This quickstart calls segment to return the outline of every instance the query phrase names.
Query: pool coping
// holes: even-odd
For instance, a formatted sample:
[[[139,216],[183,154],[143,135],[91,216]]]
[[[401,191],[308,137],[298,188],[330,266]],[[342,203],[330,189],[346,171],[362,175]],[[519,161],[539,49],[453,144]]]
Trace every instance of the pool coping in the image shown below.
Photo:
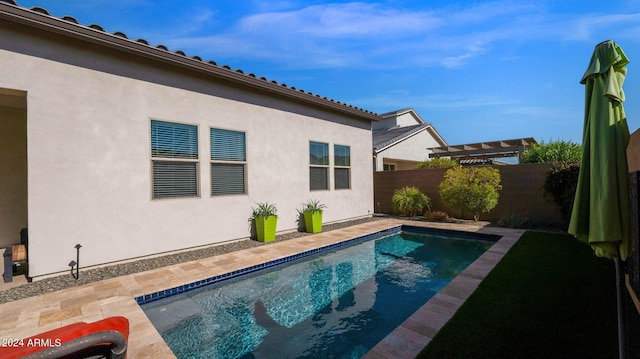
[[[438,332],[453,316],[474,291],[482,281],[523,234],[525,230],[512,230],[501,228],[484,227],[481,232],[501,236],[501,238],[471,264],[460,273],[433,297],[367,353],[363,358],[370,359],[411,359],[416,357],[428,344]]]
[[[107,317],[119,315],[126,316],[130,320],[129,358],[176,358],[139,306],[136,298],[192,283],[311,250],[404,225],[459,230],[504,236],[429,301],[367,354],[366,358],[413,358],[431,339],[464,301],[475,289],[481,280],[497,263],[524,231],[499,228],[389,219],[383,219],[353,226],[216,256],[101,281],[21,300],[0,304],[0,338],[24,338],[80,321],[93,322]]]

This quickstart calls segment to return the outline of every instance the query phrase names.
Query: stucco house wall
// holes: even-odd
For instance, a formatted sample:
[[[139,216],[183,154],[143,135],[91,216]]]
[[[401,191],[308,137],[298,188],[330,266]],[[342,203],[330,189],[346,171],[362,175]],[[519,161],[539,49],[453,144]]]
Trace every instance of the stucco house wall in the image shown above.
[[[27,143],[26,174],[19,182],[28,189],[28,199],[24,204],[28,217],[29,239],[29,276],[36,278],[69,270],[68,263],[76,257],[75,244],[81,244],[80,265],[86,267],[171,251],[249,237],[248,220],[255,202],[276,203],[279,215],[278,232],[297,228],[297,209],[311,197],[328,205],[324,215],[325,223],[367,216],[373,212],[373,177],[371,169],[371,115],[354,115],[352,110],[339,111],[335,108],[292,99],[275,91],[271,92],[208,76],[206,72],[178,66],[171,62],[124,52],[117,46],[110,48],[92,41],[14,23],[0,17],[0,89],[24,91],[27,105],[22,138]],[[194,125],[198,128],[198,198],[152,199],[150,124],[152,119]],[[211,196],[209,128],[227,129],[246,133],[246,195]],[[311,191],[309,181],[309,141],[328,143],[330,159],[330,190]],[[334,189],[333,145],[351,146],[350,189]],[[0,214],[6,212],[8,189],[2,186],[0,192]],[[0,127],[14,122],[15,116],[2,115]],[[10,130],[8,136],[19,136],[21,130]]]
[[[429,132],[428,130],[424,130],[416,134],[407,138],[388,148],[377,153],[376,160],[376,167],[379,171],[383,169],[383,164],[396,164],[396,170],[401,170],[414,169],[417,163],[428,159],[428,152],[426,148],[431,147],[436,147],[440,145]]]

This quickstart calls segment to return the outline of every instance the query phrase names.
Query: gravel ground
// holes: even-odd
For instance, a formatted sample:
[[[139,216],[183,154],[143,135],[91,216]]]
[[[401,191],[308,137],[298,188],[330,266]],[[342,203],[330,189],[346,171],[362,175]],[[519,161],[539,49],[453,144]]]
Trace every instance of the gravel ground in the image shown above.
[[[201,249],[131,262],[122,264],[87,270],[80,269],[80,275],[77,281],[69,274],[45,279],[0,291],[0,303],[8,302],[82,285],[93,282],[149,270],[226,253],[269,244],[247,239]],[[380,219],[379,216],[350,221],[323,225],[324,232]],[[308,235],[308,233],[300,232],[290,232],[276,236],[275,242],[283,241]]]

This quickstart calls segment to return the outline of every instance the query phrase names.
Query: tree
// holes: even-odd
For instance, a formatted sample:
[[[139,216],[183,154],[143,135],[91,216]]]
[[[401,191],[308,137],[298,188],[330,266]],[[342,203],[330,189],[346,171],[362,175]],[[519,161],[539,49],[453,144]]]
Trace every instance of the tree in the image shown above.
[[[456,167],[446,171],[443,180],[439,185],[439,193],[442,200],[445,205],[450,208],[462,212],[467,211],[473,213],[475,222],[479,219],[480,213],[485,213],[492,209],[497,205],[499,196],[498,191],[502,188],[500,184],[500,175],[498,169],[487,167],[472,167],[468,168]]]
[[[392,201],[395,211],[405,216],[413,217],[418,214],[423,214],[425,210],[430,209],[431,204],[430,199],[417,188],[415,187],[403,187],[395,191],[392,198]]]
[[[434,158],[432,159],[421,162],[416,165],[416,169],[427,168],[451,168],[460,166],[458,162],[449,158]]]
[[[580,161],[581,153],[581,145],[569,141],[561,140],[551,141],[546,143],[542,140],[539,144],[535,144],[524,152],[522,156],[522,163],[542,163],[565,162],[571,162]]]
[[[551,194],[555,202],[559,207],[563,219],[568,223],[570,219],[579,176],[580,166],[580,162],[559,162],[553,164],[547,174],[544,186],[545,194]]]

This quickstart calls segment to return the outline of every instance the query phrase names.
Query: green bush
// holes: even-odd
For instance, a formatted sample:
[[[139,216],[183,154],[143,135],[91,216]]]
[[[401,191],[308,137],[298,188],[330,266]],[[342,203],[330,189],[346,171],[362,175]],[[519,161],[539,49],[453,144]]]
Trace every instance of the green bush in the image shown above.
[[[395,213],[400,213],[401,215],[413,217],[418,214],[422,214],[425,210],[430,209],[431,204],[430,199],[417,188],[415,187],[403,187],[395,191],[392,198]]]
[[[435,159],[428,160],[421,162],[417,165],[416,164],[416,169],[427,168],[449,168],[458,167],[459,163],[449,158],[433,158]]]
[[[497,205],[499,196],[498,192],[501,188],[500,181],[500,175],[498,169],[487,167],[476,167],[466,168],[458,167],[447,170],[442,181],[439,185],[439,194],[444,204],[451,209],[464,213],[466,211],[473,213],[475,222],[479,219],[479,215],[492,209]]]
[[[535,144],[524,152],[522,156],[522,163],[542,163],[565,162],[580,161],[581,153],[581,145],[569,141],[561,140],[551,141],[546,143],[542,140],[539,144]]]
[[[568,222],[570,220],[577,184],[580,167],[579,162],[559,162],[553,164],[549,171],[547,171],[547,175],[544,186],[545,194],[550,194],[553,198],[554,201],[560,208],[561,215],[564,220]]]

